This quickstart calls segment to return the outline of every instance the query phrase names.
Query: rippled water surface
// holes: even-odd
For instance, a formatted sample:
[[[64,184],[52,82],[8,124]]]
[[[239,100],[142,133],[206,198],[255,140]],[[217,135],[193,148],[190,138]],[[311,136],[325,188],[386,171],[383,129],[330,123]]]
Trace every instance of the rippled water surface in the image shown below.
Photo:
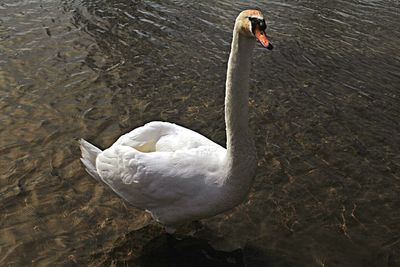
[[[241,9],[258,6],[267,16],[268,32],[275,47],[272,52],[258,47],[255,51],[250,94],[251,123],[259,156],[257,177],[248,201],[232,211],[204,221],[201,229],[194,225],[183,226],[180,235],[205,239],[216,248],[241,248],[242,261],[248,266],[400,266],[400,1],[379,0],[319,1],[203,1],[71,0],[2,0],[0,7],[0,266],[114,265],[147,265],[141,250],[162,234],[162,228],[151,222],[143,212],[129,206],[86,174],[79,161],[78,138],[82,137],[105,149],[120,135],[151,120],[168,120],[196,130],[221,144],[225,143],[223,107],[225,73],[234,19]]]

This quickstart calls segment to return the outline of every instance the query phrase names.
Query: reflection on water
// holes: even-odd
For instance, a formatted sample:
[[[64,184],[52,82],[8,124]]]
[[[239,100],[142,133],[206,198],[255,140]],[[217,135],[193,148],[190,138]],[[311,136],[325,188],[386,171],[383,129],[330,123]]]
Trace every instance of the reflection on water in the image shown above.
[[[87,175],[80,164],[77,138],[82,137],[102,147],[107,147],[121,134],[150,120],[161,119],[179,123],[200,132],[221,144],[225,142],[223,118],[224,81],[233,21],[239,11],[253,5],[239,1],[204,1],[200,4],[181,1],[31,0],[5,0],[0,3],[0,200],[0,265],[9,266],[44,265],[79,265],[132,262],[143,257],[140,250],[162,233],[160,226],[149,227],[149,218],[142,212],[130,207]],[[190,225],[181,230],[184,236],[192,233],[213,243],[216,248],[243,246],[243,258],[248,265],[295,266],[400,266],[400,87],[400,23],[397,19],[400,8],[398,1],[338,1],[251,1],[267,13],[268,31],[276,49],[271,52],[256,48],[251,85],[251,125],[258,145],[259,165],[256,182],[248,201],[231,212],[203,221],[209,231],[197,231]],[[132,248],[126,253],[112,253],[123,238]]]

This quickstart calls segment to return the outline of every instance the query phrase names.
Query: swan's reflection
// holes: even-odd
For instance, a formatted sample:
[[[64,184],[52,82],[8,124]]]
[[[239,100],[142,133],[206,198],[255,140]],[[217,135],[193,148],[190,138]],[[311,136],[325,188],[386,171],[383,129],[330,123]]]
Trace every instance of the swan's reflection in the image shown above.
[[[188,236],[177,237],[166,233],[158,236],[153,239],[145,245],[140,257],[135,261],[141,266],[245,266],[243,260],[243,253],[241,249],[238,249],[231,252],[226,252],[213,249],[211,245],[206,240]]]

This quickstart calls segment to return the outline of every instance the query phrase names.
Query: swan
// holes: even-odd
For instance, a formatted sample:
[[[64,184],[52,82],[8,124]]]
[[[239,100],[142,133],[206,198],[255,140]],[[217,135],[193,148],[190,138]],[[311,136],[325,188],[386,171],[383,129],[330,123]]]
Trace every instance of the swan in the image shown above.
[[[168,233],[172,233],[179,224],[213,216],[231,209],[241,203],[247,195],[253,182],[257,163],[255,145],[249,133],[248,120],[248,84],[252,52],[257,39],[269,51],[273,48],[265,33],[266,25],[263,14],[257,10],[244,10],[236,18],[227,70],[225,104],[225,116],[227,143],[225,148],[194,131],[172,123],[159,121],[150,122],[123,135],[110,147],[103,151],[80,138],[81,160],[89,174],[97,180],[106,184],[118,195],[133,206],[149,212],[152,218],[163,225]]]

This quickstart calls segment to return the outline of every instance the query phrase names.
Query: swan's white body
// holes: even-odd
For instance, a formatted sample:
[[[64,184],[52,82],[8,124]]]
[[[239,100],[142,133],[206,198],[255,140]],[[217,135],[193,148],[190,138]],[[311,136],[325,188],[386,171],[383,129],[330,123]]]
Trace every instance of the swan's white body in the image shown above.
[[[166,122],[151,122],[122,136],[109,148],[103,151],[81,139],[82,160],[87,170],[94,178],[105,183],[117,194],[134,206],[149,211],[154,219],[168,227],[172,227],[183,222],[209,217],[233,208],[244,200],[251,186],[255,174],[256,164],[256,153],[253,142],[249,135],[248,124],[248,81],[250,70],[251,56],[255,41],[253,36],[243,32],[243,20],[249,18],[247,13],[254,13],[258,16],[263,16],[257,11],[243,11],[236,20],[227,73],[225,109],[225,114],[227,137],[227,150],[200,134],[178,125]]]

